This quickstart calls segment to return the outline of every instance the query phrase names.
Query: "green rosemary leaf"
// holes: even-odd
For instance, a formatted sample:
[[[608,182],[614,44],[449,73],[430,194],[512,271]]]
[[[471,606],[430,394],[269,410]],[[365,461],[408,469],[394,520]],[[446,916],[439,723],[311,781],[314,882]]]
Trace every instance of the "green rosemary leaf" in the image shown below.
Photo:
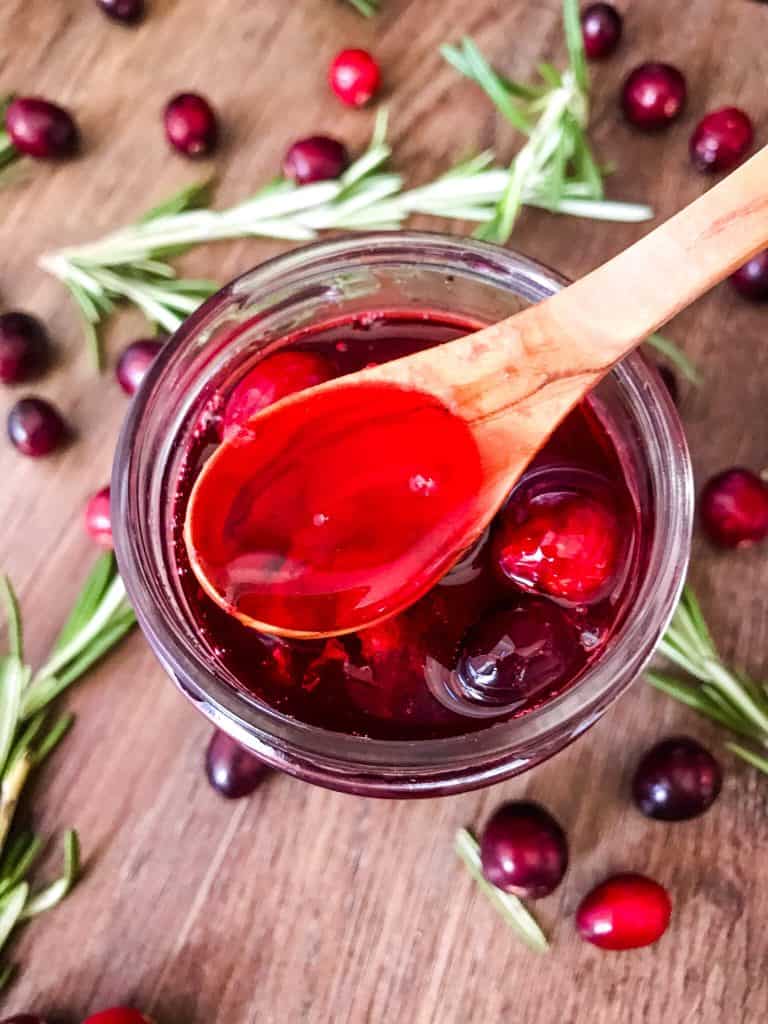
[[[58,718],[48,732],[41,743],[33,750],[32,755],[33,765],[37,766],[48,757],[71,728],[75,720],[75,716],[70,713],[65,713]]]
[[[129,609],[125,614],[113,621],[98,634],[87,646],[81,655],[73,660],[67,667],[55,675],[40,676],[26,693],[23,708],[23,714],[25,718],[46,706],[75,682],[92,666],[113,648],[135,625],[135,616]]]
[[[589,89],[589,78],[581,24],[580,9],[578,0],[563,0],[563,21],[567,48],[569,55],[570,66],[580,90],[586,95]]]
[[[559,88],[562,84],[562,76],[556,67],[552,64],[548,62],[542,62],[537,65],[537,70],[544,81],[552,88]]]
[[[727,741],[725,747],[747,762],[762,772],[768,775],[768,757],[763,756],[752,750],[732,741]]]
[[[71,890],[78,880],[80,869],[79,839],[76,830],[68,830],[64,838],[64,872],[62,876],[48,886],[26,899],[19,920],[27,920],[58,905]]]
[[[8,576],[0,575],[0,596],[5,607],[7,625],[9,653],[23,662],[23,635],[22,622],[17,597]]]
[[[4,947],[13,929],[22,918],[22,914],[29,895],[29,885],[25,882],[20,882],[6,894],[0,902],[0,951]]]
[[[509,81],[502,78],[485,59],[475,43],[468,37],[464,37],[459,47],[443,46],[440,51],[444,58],[459,72],[477,83],[486,93],[502,115],[518,130],[527,135],[532,131],[532,123],[515,102],[511,94]]]
[[[482,874],[478,843],[472,834],[466,829],[462,828],[457,831],[455,839],[455,850],[481,891],[486,895],[508,924],[523,940],[528,946],[537,952],[547,952],[549,948],[548,940],[533,916],[518,898],[488,883]]]
[[[5,874],[0,883],[0,897],[4,896],[7,892],[24,879],[34,865],[44,845],[43,840],[31,833],[24,833],[25,841],[23,851],[16,859],[11,869]]]
[[[2,991],[8,986],[15,976],[17,969],[17,965],[10,963],[12,964],[7,964],[0,968],[0,991]]]
[[[164,217],[172,216],[187,210],[205,208],[210,202],[213,186],[212,180],[208,179],[185,187],[170,197],[149,210],[140,218],[138,223],[144,223]]]
[[[23,685],[26,677],[23,664],[16,655],[8,655],[0,658],[0,772],[4,769],[13,743],[13,739],[19,720]]]
[[[725,714],[701,693],[700,686],[689,685],[673,677],[650,670],[646,670],[645,675],[646,679],[656,688],[695,710],[701,714],[731,729],[735,729],[735,721],[732,716]]]
[[[20,830],[6,843],[2,853],[2,862],[0,865],[0,877],[5,881],[7,877],[12,874],[20,860],[24,855],[29,845],[35,837],[31,831],[27,830]]]
[[[377,13],[378,13],[378,0],[347,0],[347,2],[357,10],[361,14],[366,17],[371,17]]]
[[[17,736],[2,773],[3,777],[8,775],[19,758],[29,753],[33,743],[37,737],[46,721],[46,713],[42,711],[32,717],[20,731],[17,728]]]
[[[654,333],[646,341],[666,358],[672,365],[676,367],[691,384],[698,387],[702,381],[695,366],[674,342],[658,333]]]
[[[57,653],[70,642],[75,635],[81,631],[92,617],[102,599],[107,588],[116,575],[116,564],[113,552],[106,552],[98,558],[85,582],[76,602],[57,639],[52,653]]]

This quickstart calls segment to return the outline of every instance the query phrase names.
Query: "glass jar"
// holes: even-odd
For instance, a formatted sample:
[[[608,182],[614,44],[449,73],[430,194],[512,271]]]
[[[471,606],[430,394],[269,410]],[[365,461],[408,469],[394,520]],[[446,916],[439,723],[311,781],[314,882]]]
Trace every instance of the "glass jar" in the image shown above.
[[[636,500],[648,526],[647,567],[632,607],[594,664],[562,695],[526,715],[459,736],[413,742],[372,739],[322,729],[293,719],[232,686],[196,636],[195,625],[182,599],[169,550],[174,494],[192,422],[212,386],[256,349],[269,352],[280,339],[303,327],[362,312],[428,310],[477,322],[494,322],[548,296],[566,283],[558,274],[517,254],[483,243],[436,234],[404,232],[355,236],[308,246],[268,262],[235,280],[193,314],[163,349],[131,405],[117,449],[112,486],[115,545],[120,569],[143,632],[170,677],[211,721],[271,765],[311,782],[353,793],[380,796],[424,796],[453,793],[503,780],[546,759],[589,728],[633,681],[650,658],[676,606],[687,569],[693,506],[691,468],[682,428],[662,381],[640,353],[628,357],[603,381],[596,393],[629,467]]]

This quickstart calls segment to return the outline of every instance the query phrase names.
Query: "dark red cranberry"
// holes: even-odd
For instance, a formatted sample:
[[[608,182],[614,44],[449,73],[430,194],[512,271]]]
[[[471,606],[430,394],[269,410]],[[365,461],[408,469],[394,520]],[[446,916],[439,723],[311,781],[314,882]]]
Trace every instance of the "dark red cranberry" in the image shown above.
[[[167,104],[164,115],[166,135],[172,146],[181,153],[190,157],[203,157],[212,153],[216,146],[219,133],[216,113],[206,99],[200,95],[192,93],[183,93],[176,96]]]
[[[359,49],[348,49],[340,52],[333,61],[329,70],[329,81],[332,89],[340,100],[349,106],[361,107],[368,103],[380,87],[380,69],[373,57],[366,51]]]
[[[300,185],[338,178],[349,164],[349,154],[343,143],[331,137],[325,136],[312,136],[296,142],[289,148],[283,162],[283,172],[286,177]]]
[[[42,1018],[37,1015],[24,1013],[5,1018],[0,1021],[0,1024],[46,1024],[43,1018]]]
[[[86,505],[84,516],[86,530],[90,537],[98,544],[106,548],[112,548],[113,544],[110,504],[110,486],[105,486],[90,497]]]
[[[509,705],[524,703],[538,694],[559,687],[572,676],[581,657],[575,632],[559,607],[541,598],[521,598],[515,604],[490,613],[469,630],[460,651],[457,666],[460,683],[474,697],[486,703]]]
[[[222,731],[217,730],[213,733],[207,749],[206,758],[206,773],[211,786],[222,796],[228,799],[238,799],[249,795],[254,792],[271,771],[262,761]]]
[[[45,400],[28,396],[20,400],[13,406],[8,415],[7,427],[10,440],[20,453],[33,457],[43,456],[50,453],[62,443],[67,433],[65,423],[55,408]]]
[[[507,509],[493,540],[493,559],[501,578],[517,586],[540,591],[555,597],[579,603],[590,601],[604,594],[615,573],[620,551],[620,526],[615,512],[600,499],[580,495],[568,495],[551,499],[547,496],[539,503],[531,503],[522,522],[518,519],[520,509],[513,504]]]
[[[583,939],[601,948],[609,950],[625,950],[643,947],[656,942],[666,930],[670,921],[672,906],[666,890],[656,882],[640,874],[627,873],[613,876],[596,887],[583,899],[576,912],[576,925]]]
[[[581,21],[584,44],[587,57],[591,59],[601,59],[613,54],[621,39],[623,24],[622,18],[618,11],[610,4],[601,2],[592,4],[582,11]]]
[[[119,383],[124,392],[129,395],[135,394],[142,382],[150,366],[163,346],[163,341],[156,339],[140,339],[128,345],[123,351],[116,365],[116,376]]]
[[[246,422],[254,415],[271,404],[294,393],[323,383],[333,378],[335,374],[334,366],[324,357],[311,352],[285,351],[266,358],[257,364],[234,388],[226,404],[223,420],[224,434]]]
[[[717,545],[728,548],[746,546],[764,540],[768,535],[768,485],[749,469],[734,468],[716,475],[706,485],[700,497],[700,515],[703,528],[711,540]]]
[[[145,12],[145,4],[144,0],[97,0],[98,6],[111,18],[126,24],[134,24],[141,20]]]
[[[733,286],[739,294],[748,299],[754,301],[768,300],[768,249],[762,251],[757,254],[733,274],[730,279]]]
[[[539,898],[548,895],[560,884],[568,865],[568,846],[565,832],[549,812],[534,802],[514,801],[502,805],[489,820],[483,831],[480,843],[480,850],[483,874],[493,885],[523,898]]]
[[[646,63],[638,67],[630,73],[623,85],[621,102],[625,116],[633,125],[646,130],[656,130],[666,126],[679,116],[684,106],[687,92],[685,79],[677,69],[670,65],[662,63]]]
[[[82,1024],[152,1024],[151,1018],[146,1016],[136,1009],[125,1007],[113,1007],[94,1014],[88,1017]]]
[[[0,383],[17,383],[38,375],[46,368],[50,357],[50,343],[46,329],[37,318],[22,312],[10,312],[0,316]]]
[[[722,773],[717,761],[699,742],[687,737],[675,737],[660,742],[645,754],[637,767],[633,782],[633,800],[644,815],[666,821],[685,820],[702,814],[713,804],[720,792],[722,784]]]
[[[44,159],[56,159],[70,156],[77,150],[79,143],[79,134],[75,122],[70,114],[60,106],[38,97],[17,97],[7,106],[5,122],[7,131],[16,149],[28,156]]]
[[[752,122],[745,112],[735,107],[726,107],[706,115],[699,123],[691,136],[690,145],[691,158],[695,167],[703,172],[717,172],[726,171],[736,166],[746,155],[753,144],[754,136]]]
[[[657,364],[657,369],[675,405],[679,404],[679,386],[677,378],[673,370],[665,364]]]

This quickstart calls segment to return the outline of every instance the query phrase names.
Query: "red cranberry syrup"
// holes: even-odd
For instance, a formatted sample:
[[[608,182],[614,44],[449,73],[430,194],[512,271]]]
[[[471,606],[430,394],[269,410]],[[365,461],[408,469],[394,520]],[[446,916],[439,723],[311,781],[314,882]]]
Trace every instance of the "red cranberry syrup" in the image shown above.
[[[176,493],[173,546],[178,578],[200,639],[233,683],[285,715],[329,730],[384,739],[424,739],[468,733],[498,720],[457,713],[432,694],[461,691],[502,707],[501,718],[522,715],[563,693],[601,652],[631,603],[640,571],[640,519],[617,452],[591,401],[569,416],[526,472],[490,529],[472,551],[416,604],[385,622],[353,634],[320,641],[279,639],[251,630],[215,605],[202,590],[192,572],[183,538],[186,508],[196,476],[244,408],[250,414],[294,391],[451,340],[477,327],[435,314],[392,313],[364,315],[306,330],[286,340],[278,353],[244,365],[238,380],[199,409]],[[360,466],[341,467],[334,486],[343,486],[343,476],[365,471],[363,452]],[[379,530],[386,548],[386,524],[377,524],[371,543]]]

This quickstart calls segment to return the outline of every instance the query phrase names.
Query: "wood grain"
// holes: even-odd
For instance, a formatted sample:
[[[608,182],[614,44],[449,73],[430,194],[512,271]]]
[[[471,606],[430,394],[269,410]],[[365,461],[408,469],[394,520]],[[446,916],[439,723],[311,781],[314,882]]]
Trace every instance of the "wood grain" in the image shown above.
[[[523,1022],[529,1024],[763,1021],[768,1001],[768,945],[764,853],[768,839],[765,778],[729,760],[724,796],[704,819],[672,827],[647,823],[627,804],[627,781],[638,754],[649,741],[682,729],[717,747],[716,732],[641,683],[583,740],[532,774],[489,791],[422,803],[374,802],[329,793],[277,777],[249,802],[225,805],[208,789],[200,768],[208,728],[175,693],[137,634],[72,696],[78,726],[40,780],[35,801],[41,829],[78,825],[89,861],[89,876],[62,907],[28,927],[14,950],[24,972],[3,1001],[7,1013],[29,1008],[66,1022],[118,1001],[135,1002],[165,1024],[334,1024]],[[134,33],[105,20],[90,0],[4,0],[0,13],[0,87],[56,97],[77,111],[88,144],[82,159],[57,168],[34,166],[26,183],[0,193],[0,291],[3,307],[35,309],[47,319],[60,347],[60,365],[36,390],[57,400],[80,434],[68,452],[44,462],[25,461],[0,445],[0,564],[17,581],[27,616],[31,655],[44,653],[92,556],[80,523],[82,499],[106,479],[124,402],[111,376],[91,376],[76,319],[61,289],[34,266],[41,251],[105,232],[205,171],[167,153],[157,116],[174,91],[200,87],[225,113],[228,137],[216,165],[221,203],[239,198],[274,174],[286,143],[305,132],[331,130],[359,146],[368,136],[373,115],[340,109],[322,84],[326,62],[341,45],[371,45],[386,68],[397,160],[413,181],[424,180],[468,148],[492,145],[508,155],[513,140],[475,88],[460,81],[435,55],[438,44],[468,31],[508,72],[527,75],[538,59],[564,59],[557,0],[384,0],[385,14],[368,24],[334,0],[278,2],[150,0],[150,20]],[[632,0],[621,52],[595,70],[594,138],[603,160],[617,162],[611,194],[651,202],[661,218],[702,192],[707,183],[687,165],[687,134],[704,111],[735,101],[755,115],[759,140],[767,139],[768,7],[745,0],[688,0],[683,13],[653,0]],[[766,310],[748,306],[724,286],[679,317],[672,332],[703,370],[704,386],[685,395],[683,410],[699,477],[735,462],[759,468],[768,460]],[[455,826],[480,822],[500,800],[525,793],[548,803],[572,837],[573,865],[562,888],[539,906],[555,947],[546,959],[527,953],[476,893],[450,851]],[[575,938],[570,915],[587,887],[613,869],[643,870],[669,885],[675,900],[674,927],[658,947],[625,955],[603,955]],[[768,549],[718,556],[697,541],[693,574],[726,654],[757,674],[768,674]],[[601,225],[527,212],[516,233],[515,246],[575,277],[642,235],[642,227]],[[616,116],[616,91],[625,71],[644,58],[668,60],[687,70],[691,98],[687,114],[661,138],[634,135]],[[254,241],[200,250],[187,258],[188,270],[223,280],[283,248],[278,243]],[[140,320],[125,315],[109,335],[112,354],[140,329]],[[3,392],[2,416],[16,396]]]

